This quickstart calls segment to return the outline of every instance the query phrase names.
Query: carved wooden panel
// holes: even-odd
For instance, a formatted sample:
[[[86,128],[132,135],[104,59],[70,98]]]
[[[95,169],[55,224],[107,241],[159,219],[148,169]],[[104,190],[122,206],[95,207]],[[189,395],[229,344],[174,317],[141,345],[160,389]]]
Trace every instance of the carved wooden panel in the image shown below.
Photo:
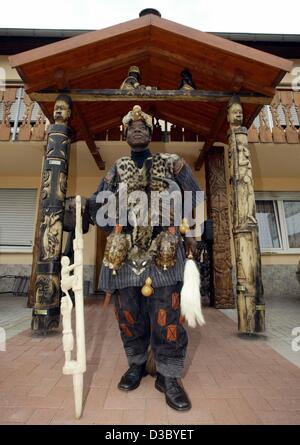
[[[44,140],[45,136],[46,124],[46,119],[44,114],[42,110],[40,108],[37,117],[37,119],[32,129],[31,138],[31,140],[36,141]]]
[[[299,143],[298,133],[293,121],[291,113],[291,107],[293,104],[293,95],[292,91],[280,91],[280,97],[285,117],[286,125],[285,134],[286,132],[286,138],[288,143]]]
[[[208,215],[213,221],[213,230],[214,234],[213,245],[213,276],[215,300],[215,307],[220,308],[231,308],[235,307],[232,280],[232,265],[230,243],[229,199],[227,193],[225,174],[224,155],[224,147],[214,147],[208,152],[205,164],[206,176]]]
[[[260,141],[263,142],[267,143],[271,143],[273,142],[272,133],[269,126],[266,112],[266,108],[264,107],[260,113],[259,115],[260,125]]]
[[[248,133],[248,139],[250,143],[259,143],[259,133],[257,128],[254,124],[249,128]]]
[[[0,124],[0,140],[5,141],[9,140],[10,139],[11,129],[10,122],[11,108],[16,99],[16,93],[17,89],[15,88],[8,88],[3,92],[2,101],[3,105],[3,109],[2,120]]]
[[[29,141],[31,136],[31,120],[33,108],[35,104],[25,92],[23,100],[25,107],[25,109],[21,125],[19,131],[18,136],[18,140],[23,141]]]

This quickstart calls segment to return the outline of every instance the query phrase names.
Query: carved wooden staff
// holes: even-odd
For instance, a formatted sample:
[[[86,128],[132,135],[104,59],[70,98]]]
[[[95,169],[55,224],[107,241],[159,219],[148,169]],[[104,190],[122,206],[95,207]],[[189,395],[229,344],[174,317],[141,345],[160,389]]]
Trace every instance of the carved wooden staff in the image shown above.
[[[54,108],[54,116],[55,124],[49,126],[48,131],[42,178],[40,207],[39,234],[40,239],[37,256],[36,273],[34,288],[32,330],[36,333],[41,333],[45,334],[49,331],[58,327],[60,318],[60,262],[62,246],[64,210],[67,187],[68,169],[71,135],[71,130],[67,125],[71,112],[71,102],[67,95],[57,97]]]
[[[229,160],[230,180],[232,188],[232,211],[233,233],[236,260],[238,327],[239,332],[248,333],[261,332],[265,331],[265,307],[263,297],[263,289],[261,277],[261,259],[259,246],[258,231],[255,208],[255,202],[250,153],[248,147],[247,129],[242,126],[243,120],[243,111],[238,97],[234,97],[229,104],[228,111],[228,120],[230,125],[229,136]]]
[[[77,419],[81,417],[83,397],[83,374],[86,370],[86,354],[85,339],[84,316],[83,279],[83,242],[82,231],[81,208],[81,199],[79,195],[76,198],[76,221],[75,238],[73,242],[74,254],[74,264],[70,265],[69,257],[63,256],[61,262],[61,288],[65,295],[61,300],[61,309],[63,328],[63,347],[65,354],[65,363],[63,369],[63,374],[69,375],[73,375],[73,382],[75,405],[75,414]],[[69,289],[73,289],[75,297],[76,336],[76,343],[77,349],[76,360],[72,360],[72,354],[74,343],[74,339],[72,327],[71,316],[73,305],[69,293]],[[70,275],[73,270],[74,274]]]

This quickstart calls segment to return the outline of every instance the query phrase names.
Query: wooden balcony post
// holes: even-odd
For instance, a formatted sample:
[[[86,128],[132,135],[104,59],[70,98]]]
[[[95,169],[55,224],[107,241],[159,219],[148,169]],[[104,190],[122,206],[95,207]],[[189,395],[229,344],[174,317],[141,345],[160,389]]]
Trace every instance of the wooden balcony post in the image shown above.
[[[61,257],[65,200],[67,187],[69,156],[71,140],[71,130],[67,125],[71,112],[71,101],[68,96],[59,96],[55,102],[54,111],[55,124],[49,126],[48,130],[46,150],[44,157],[39,216],[37,222],[39,230],[39,242],[36,263],[32,268],[37,272],[34,286],[32,322],[31,326],[34,333],[44,334],[58,327],[60,319],[60,283]]]
[[[236,273],[237,279],[236,288],[237,294],[238,328],[239,332],[248,334],[265,331],[265,306],[263,296],[263,290],[261,274],[261,261],[255,205],[255,200],[253,183],[251,159],[248,145],[247,128],[243,127],[243,112],[239,97],[235,96],[229,103],[228,110],[229,134],[229,166],[232,197],[232,211],[233,233],[236,262]]]

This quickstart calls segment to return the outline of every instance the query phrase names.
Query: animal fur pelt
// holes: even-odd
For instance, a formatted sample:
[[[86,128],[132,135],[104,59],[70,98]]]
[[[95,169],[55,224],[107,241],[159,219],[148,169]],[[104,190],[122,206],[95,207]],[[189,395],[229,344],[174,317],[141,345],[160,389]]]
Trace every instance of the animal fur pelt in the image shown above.
[[[156,375],[156,366],[153,351],[150,345],[148,348],[147,355],[146,370],[148,374],[152,376],[152,377]]]
[[[198,324],[201,326],[205,324],[205,321],[202,313],[201,306],[200,281],[200,274],[196,264],[193,259],[186,259],[184,271],[184,279],[183,286],[181,292],[181,313],[185,318],[189,326],[194,328]]]

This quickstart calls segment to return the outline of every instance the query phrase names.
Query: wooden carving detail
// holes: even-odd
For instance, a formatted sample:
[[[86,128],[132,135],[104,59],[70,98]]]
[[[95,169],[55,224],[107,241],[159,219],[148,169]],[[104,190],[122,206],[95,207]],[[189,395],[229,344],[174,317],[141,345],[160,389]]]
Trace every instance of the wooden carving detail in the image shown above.
[[[247,138],[247,129],[242,126],[243,120],[243,110],[238,98],[236,96],[229,105],[228,112],[228,119],[230,127],[229,134],[229,158],[230,180],[232,191],[232,210],[233,232],[236,259],[237,291],[237,300],[239,331],[245,333],[263,332],[265,330],[264,311],[263,289],[261,277],[261,262],[255,206],[251,161]]]
[[[24,95],[23,102],[25,106],[25,110],[20,128],[19,129],[18,140],[23,141],[29,141],[31,137],[31,128],[32,130],[31,123],[32,113],[35,103],[31,101],[30,97],[25,93]]]
[[[259,143],[259,133],[258,129],[254,123],[253,123],[249,129],[248,132],[248,139],[250,143]]]
[[[34,289],[35,300],[33,309],[32,330],[44,332],[58,327],[60,316],[60,288],[59,283],[61,267],[60,263],[62,244],[65,197],[67,189],[68,165],[71,140],[71,131],[67,124],[71,105],[65,95],[55,102],[54,114],[55,124],[48,126],[47,143],[43,165],[43,169],[39,215],[39,238],[37,259],[36,269],[36,279]]]
[[[300,91],[298,91],[293,93],[294,99],[295,108],[298,116],[298,120],[300,124]]]
[[[54,275],[43,274],[39,274],[37,277],[35,289],[36,290],[35,301],[35,308],[38,309],[44,308],[46,306],[49,308],[57,306],[59,304],[60,292],[59,277]]]
[[[67,187],[67,176],[65,172],[60,172],[58,181],[57,194],[58,199],[64,200],[66,195]]]
[[[260,127],[260,141],[263,142],[268,143],[272,143],[273,139],[272,138],[272,133],[270,129],[267,114],[266,107],[263,107],[263,108],[259,115]]]
[[[292,91],[280,91],[280,97],[285,117],[286,125],[285,134],[286,132],[286,138],[288,143],[299,143],[298,133],[292,118],[291,109],[292,104],[293,106],[293,96]]]
[[[44,140],[45,136],[46,123],[46,119],[44,114],[40,108],[39,109],[39,113],[38,111],[37,119],[32,129],[32,131],[31,140],[36,141]]]
[[[248,143],[273,143],[299,143],[300,101],[300,91],[284,90],[277,90],[269,106],[264,106],[258,115],[259,125],[256,129],[254,122],[248,131]],[[282,113],[284,118],[282,122]]]
[[[3,105],[3,109],[2,120],[0,124],[0,140],[4,141],[8,141],[10,138],[11,133],[10,118],[11,112],[11,108],[16,99],[16,93],[17,89],[15,88],[7,88],[3,93],[2,101]]]
[[[46,199],[50,194],[51,186],[51,182],[52,174],[51,170],[45,170],[43,171],[42,182],[41,199]]]
[[[232,265],[230,245],[230,232],[229,209],[229,203],[226,184],[224,160],[224,150],[221,146],[209,151],[207,156],[205,165],[206,173],[208,212],[209,218],[213,220],[214,239],[213,244],[213,275],[215,302],[215,307],[220,308],[231,308],[235,307],[234,297],[232,283]]]
[[[55,213],[46,214],[42,220],[41,225],[43,232],[43,240],[42,245],[43,251],[41,260],[58,260],[60,255],[61,249],[62,236],[63,228],[61,217],[61,210]]]

